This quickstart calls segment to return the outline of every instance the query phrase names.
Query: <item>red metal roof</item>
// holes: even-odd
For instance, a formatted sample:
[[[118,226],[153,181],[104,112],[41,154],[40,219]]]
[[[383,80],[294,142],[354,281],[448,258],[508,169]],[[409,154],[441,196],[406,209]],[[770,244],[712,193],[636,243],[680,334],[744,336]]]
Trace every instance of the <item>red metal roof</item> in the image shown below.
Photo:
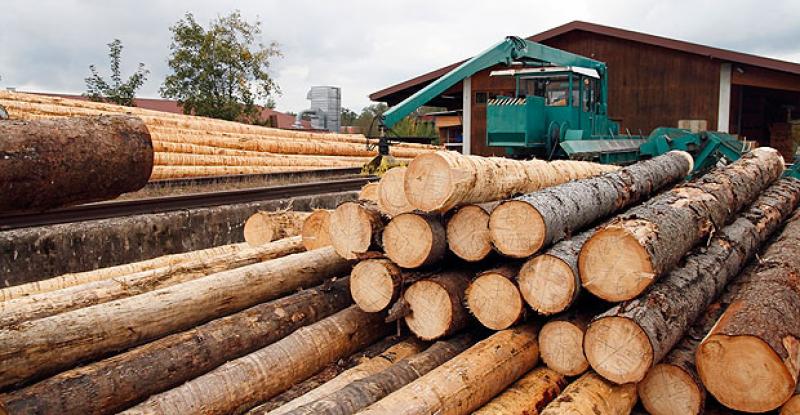
[[[687,42],[623,29],[580,21],[574,21],[526,38],[536,42],[542,42],[572,31],[583,31],[618,38],[704,56],[728,62],[750,65],[793,74],[800,75],[800,64],[744,53]],[[461,61],[375,92],[369,95],[370,100],[379,101],[384,97],[421,84],[437,79],[465,61]]]

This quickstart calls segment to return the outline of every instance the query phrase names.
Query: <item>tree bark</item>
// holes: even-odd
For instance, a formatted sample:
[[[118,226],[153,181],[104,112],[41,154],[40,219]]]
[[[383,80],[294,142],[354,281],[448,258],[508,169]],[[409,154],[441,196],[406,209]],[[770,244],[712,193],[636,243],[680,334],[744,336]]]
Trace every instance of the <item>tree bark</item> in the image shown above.
[[[469,315],[464,306],[464,293],[470,281],[472,274],[466,271],[445,271],[428,278],[413,283],[405,292],[403,298],[408,303],[411,313],[405,317],[405,321],[411,332],[421,339],[426,340],[434,340],[452,334],[465,327],[470,320]]]
[[[535,366],[538,360],[537,329],[534,325],[527,324],[511,329],[500,331],[485,339],[414,381],[394,392],[359,413],[363,415],[392,414],[398,415],[427,414],[448,415],[467,414],[483,405]]]
[[[21,298],[0,303],[0,327],[7,327],[73,310],[132,296],[190,281],[212,274],[304,251],[300,237],[292,237],[257,247],[252,247],[241,251],[209,258],[195,260],[136,273],[75,286],[60,290]]]
[[[332,245],[340,256],[347,259],[357,259],[370,251],[379,250],[382,246],[382,233],[387,221],[374,203],[362,201],[355,202],[345,202],[339,205],[330,217],[329,231]]]
[[[488,225],[491,212],[499,202],[488,202],[490,203],[465,205],[454,210],[447,221],[446,231],[448,246],[451,252],[460,258],[470,262],[480,261],[489,256],[493,249]]]
[[[244,239],[250,246],[259,246],[277,240],[295,236],[300,234],[305,220],[312,214],[308,212],[286,211],[272,212],[259,211],[250,216],[246,221],[244,225]]]
[[[558,396],[567,383],[566,379],[560,374],[550,369],[541,366],[534,369],[513,384],[498,396],[475,412],[474,415],[531,415],[540,413],[545,406]]]
[[[525,161],[496,157],[467,156],[446,150],[417,156],[409,165],[405,175],[404,189],[409,202],[414,208],[427,212],[445,212],[459,205],[494,201],[510,197],[516,194],[525,193],[562,183],[575,179],[593,176],[606,172],[616,170],[618,167],[578,161],[562,161],[548,162],[534,159]]]
[[[314,374],[327,364],[356,351],[388,333],[389,325],[384,324],[378,314],[361,312],[356,306],[351,307],[309,326],[301,328],[279,341],[238,359],[231,361],[208,373],[171,390],[151,397],[146,401],[122,413],[125,414],[180,414],[193,413],[216,414],[239,413],[287,389],[293,384]]]
[[[332,245],[329,229],[331,211],[319,209],[320,210],[314,210],[304,222],[301,231],[301,235],[303,240],[303,244],[306,250],[312,250]]]
[[[545,247],[568,237],[577,231],[628,206],[636,204],[666,187],[679,181],[688,175],[692,168],[692,157],[683,151],[673,151],[664,155],[634,164],[600,176],[574,181],[520,196],[500,204],[492,213],[489,224],[490,232],[494,246],[504,255],[517,258],[529,257]]]
[[[698,348],[696,356],[697,369],[706,388],[720,402],[729,408],[749,412],[764,412],[777,409],[791,397],[797,386],[800,367],[800,211],[794,213],[777,239],[770,244],[760,257],[759,263],[740,277],[741,286],[722,316]],[[744,385],[743,376],[751,380]]]
[[[594,370],[605,378],[617,383],[640,382],[652,365],[662,359],[682,337],[684,333],[703,311],[722,291],[725,286],[757,251],[757,247],[762,244],[798,204],[800,196],[800,180],[785,177],[765,191],[752,206],[730,225],[719,230],[706,246],[698,248],[685,258],[683,265],[675,269],[656,284],[644,295],[636,299],[618,305],[597,317],[586,332],[584,343],[586,356]]]
[[[435,343],[427,349],[415,355],[405,358],[382,371],[365,378],[357,380],[333,393],[298,408],[286,415],[310,415],[314,414],[325,415],[350,415],[378,401],[386,396],[419,378],[462,352],[474,343],[474,336],[469,334],[462,334],[451,339],[439,341]]]
[[[327,278],[345,274],[350,265],[329,248],[292,255],[224,272],[135,296],[27,322],[11,328],[0,329],[0,361],[5,362],[0,368],[0,387],[48,374],[86,360],[143,343],[196,325],[277,297],[300,287],[317,285]]]
[[[151,395],[176,387],[217,367],[230,360],[238,358],[281,339],[300,327],[313,323],[346,307],[350,301],[347,289],[347,278],[313,288],[270,302],[258,305],[235,314],[217,319],[189,330],[162,338],[109,358],[64,372],[27,387],[0,396],[0,402],[9,413],[99,414],[116,412]]]
[[[520,265],[519,263],[508,263],[499,267],[481,272],[471,282],[465,292],[466,304],[470,312],[484,326],[493,330],[503,330],[510,327],[522,319],[525,309],[524,302],[517,287],[516,280]]]
[[[591,320],[597,313],[596,307],[590,307],[587,303],[584,307],[576,307],[569,311],[550,320],[542,326],[539,336],[540,353],[543,362],[551,369],[565,376],[577,376],[582,374],[589,368],[589,364],[585,356],[583,346],[585,332]]]
[[[691,248],[714,231],[726,225],[738,211],[753,201],[761,191],[780,176],[783,170],[783,160],[778,152],[770,148],[758,148],[731,164],[713,171],[689,183],[664,193],[642,205],[631,209],[600,229],[584,244],[579,257],[579,268],[583,286],[593,294],[608,301],[617,302],[628,300],[638,296],[661,276],[673,269]]]
[[[383,214],[392,217],[415,210],[409,203],[405,195],[404,186],[405,167],[395,167],[384,173],[379,182],[377,192],[377,203],[380,210]]]
[[[39,211],[64,206],[115,198],[123,193],[139,190],[147,183],[153,166],[153,150],[149,132],[141,120],[126,116],[105,116],[62,119],[47,119],[32,121],[0,121],[0,153],[3,161],[0,165],[0,212],[19,211]]]
[[[567,386],[563,392],[540,413],[544,415],[579,414],[626,415],[630,413],[637,401],[636,387],[633,383],[618,385],[609,382],[593,372],[588,372]]]
[[[424,215],[409,213],[403,213],[393,218],[386,227],[383,233],[382,244],[387,257],[401,267],[406,268],[416,268],[433,265],[443,258],[447,248],[446,234],[440,217],[431,215]]]

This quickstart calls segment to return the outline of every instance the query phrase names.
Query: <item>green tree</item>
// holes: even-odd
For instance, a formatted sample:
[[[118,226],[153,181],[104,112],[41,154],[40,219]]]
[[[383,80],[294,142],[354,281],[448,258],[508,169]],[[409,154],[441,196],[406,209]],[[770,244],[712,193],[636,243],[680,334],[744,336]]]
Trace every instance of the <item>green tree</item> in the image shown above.
[[[120,39],[116,39],[108,44],[109,49],[110,67],[111,73],[110,82],[106,81],[98,72],[96,67],[92,63],[89,67],[91,73],[89,77],[85,78],[87,90],[83,95],[92,101],[99,102],[107,102],[127,106],[135,106],[134,100],[136,92],[145,82],[149,73],[144,64],[140,62],[136,72],[123,82],[121,71],[121,53],[123,49]]]
[[[441,110],[440,108],[430,107],[420,107],[409,115],[393,126],[391,130],[395,135],[403,137],[415,137],[436,138],[438,135],[434,123],[431,121],[424,120],[420,117],[432,111]],[[361,131],[368,136],[377,136],[379,133],[379,125],[377,119],[374,123],[372,120],[381,115],[388,110],[388,106],[383,103],[376,103],[368,106],[364,108],[353,124],[360,127]]]
[[[358,116],[354,111],[347,108],[342,108],[340,116],[341,126],[350,126],[354,125],[355,121],[357,120]]]
[[[192,14],[188,13],[171,28],[173,36],[168,63],[173,72],[167,77],[160,91],[163,97],[176,99],[185,113],[229,120],[258,121],[261,108],[256,104],[256,100],[264,100],[269,104],[273,95],[281,93],[279,87],[267,72],[273,57],[281,56],[277,43],[273,42],[266,46],[258,40],[261,33],[261,22],[250,23],[244,20],[239,11],[234,11],[230,15],[219,17],[211,22],[208,28],[204,28],[197,22]]]

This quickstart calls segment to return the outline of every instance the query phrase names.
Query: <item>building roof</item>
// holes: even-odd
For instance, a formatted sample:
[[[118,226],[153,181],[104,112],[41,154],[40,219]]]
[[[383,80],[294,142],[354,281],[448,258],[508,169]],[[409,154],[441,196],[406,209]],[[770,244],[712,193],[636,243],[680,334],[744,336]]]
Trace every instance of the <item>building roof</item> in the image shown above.
[[[574,21],[529,37],[526,39],[541,43],[571,31],[581,31],[633,41],[703,56],[728,62],[749,65],[793,74],[800,75],[800,64],[786,61],[692,43],[603,25],[580,21]],[[369,98],[374,101],[378,101],[387,96],[412,87],[419,87],[444,75],[465,61],[464,60],[388,87],[370,94]]]

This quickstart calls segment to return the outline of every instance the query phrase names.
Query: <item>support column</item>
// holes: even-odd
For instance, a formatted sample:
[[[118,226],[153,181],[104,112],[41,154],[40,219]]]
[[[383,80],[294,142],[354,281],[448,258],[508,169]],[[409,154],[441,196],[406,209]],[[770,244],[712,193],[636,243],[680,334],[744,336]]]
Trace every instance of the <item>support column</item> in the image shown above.
[[[471,154],[471,116],[472,98],[471,77],[468,77],[463,80],[463,91],[462,106],[463,110],[462,117],[462,135],[463,139],[462,146],[462,153],[466,155]]]
[[[729,132],[730,112],[731,86],[731,71],[732,67],[731,63],[722,63],[720,69],[719,108],[718,106],[717,130],[723,132]]]

